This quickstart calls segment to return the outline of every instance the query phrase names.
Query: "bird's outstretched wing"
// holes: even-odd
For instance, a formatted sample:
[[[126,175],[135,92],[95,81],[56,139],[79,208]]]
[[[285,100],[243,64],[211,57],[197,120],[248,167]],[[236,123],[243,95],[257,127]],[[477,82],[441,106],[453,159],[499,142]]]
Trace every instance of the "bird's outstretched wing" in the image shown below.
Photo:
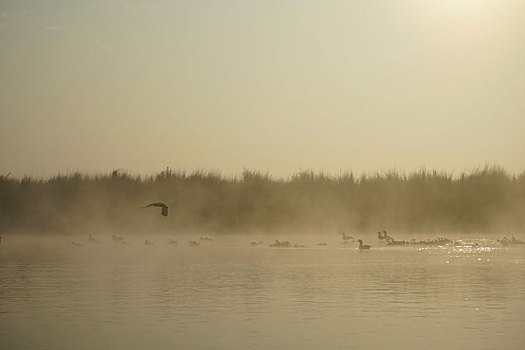
[[[168,206],[165,204],[161,202],[155,202],[141,208],[156,207],[160,207],[161,209],[161,215],[164,216],[168,216]]]
[[[155,202],[141,208],[154,207],[158,207],[167,208],[167,205],[163,203],[159,202]]]

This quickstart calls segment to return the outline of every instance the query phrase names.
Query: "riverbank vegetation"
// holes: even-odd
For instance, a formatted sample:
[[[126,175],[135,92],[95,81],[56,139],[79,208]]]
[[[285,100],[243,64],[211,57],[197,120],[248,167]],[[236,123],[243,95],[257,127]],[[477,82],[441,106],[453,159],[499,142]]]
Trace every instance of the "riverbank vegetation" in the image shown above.
[[[173,233],[191,230],[213,232],[274,232],[284,230],[296,232],[374,232],[380,229],[407,232],[512,232],[522,230],[525,225],[525,172],[512,176],[499,167],[487,167],[454,176],[445,172],[422,170],[406,174],[393,171],[360,176],[349,173],[333,176],[319,172],[305,171],[285,179],[276,179],[267,174],[256,171],[245,170],[241,178],[228,178],[214,172],[197,171],[190,173],[166,170],[149,177],[134,176],[118,170],[106,175],[62,174],[46,179],[26,177],[17,179],[7,175],[0,175],[0,231],[49,232],[72,233],[105,229],[120,232],[146,232],[150,230],[160,230]],[[141,207],[152,202],[165,202],[169,207],[169,217],[163,217],[154,208],[142,209]]]

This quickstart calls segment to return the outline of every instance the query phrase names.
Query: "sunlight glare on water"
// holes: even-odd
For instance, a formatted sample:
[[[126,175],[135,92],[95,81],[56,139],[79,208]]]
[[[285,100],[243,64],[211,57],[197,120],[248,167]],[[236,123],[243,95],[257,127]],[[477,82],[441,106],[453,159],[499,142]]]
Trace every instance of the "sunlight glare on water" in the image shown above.
[[[522,349],[525,342],[525,249],[521,247],[500,247],[497,242],[480,240],[475,244],[428,247],[374,247],[369,251],[359,251],[352,245],[329,244],[325,247],[289,248],[252,247],[245,241],[220,237],[211,242],[202,242],[198,248],[189,247],[182,238],[177,245],[168,245],[166,237],[156,237],[154,245],[146,246],[140,238],[129,239],[130,245],[115,245],[108,239],[101,245],[72,246],[70,237],[43,238],[7,236],[0,247],[0,349],[85,349],[108,348],[143,349],[223,349],[242,348],[265,349],[320,349],[376,349],[380,348],[427,349]]]

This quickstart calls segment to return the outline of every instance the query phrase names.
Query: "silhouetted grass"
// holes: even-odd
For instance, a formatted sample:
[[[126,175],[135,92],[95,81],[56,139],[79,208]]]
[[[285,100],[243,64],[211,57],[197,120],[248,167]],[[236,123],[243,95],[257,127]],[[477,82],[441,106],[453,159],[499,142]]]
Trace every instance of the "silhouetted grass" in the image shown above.
[[[5,175],[0,175],[0,231],[78,232],[108,229],[118,232],[146,232],[153,229],[174,232],[186,230],[201,230],[219,232],[275,231],[282,230],[327,232],[352,231],[364,232],[381,229],[409,232],[433,231],[484,232],[523,230],[525,222],[525,172],[513,177],[498,167],[485,167],[455,177],[445,172],[421,170],[407,174],[392,171],[357,177],[350,173],[334,176],[308,171],[299,173],[286,180],[273,178],[267,173],[245,170],[240,178],[226,178],[217,173],[200,171],[189,173],[167,169],[156,175],[144,178],[117,171],[105,175],[61,174],[45,180],[27,177],[18,179]],[[161,200],[169,205],[170,214],[166,219],[153,209],[140,209],[143,205]]]

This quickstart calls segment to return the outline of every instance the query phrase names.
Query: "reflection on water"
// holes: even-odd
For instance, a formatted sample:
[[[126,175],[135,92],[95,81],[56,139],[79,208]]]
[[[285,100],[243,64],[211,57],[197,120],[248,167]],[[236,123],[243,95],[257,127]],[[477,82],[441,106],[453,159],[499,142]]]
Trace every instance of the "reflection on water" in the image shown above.
[[[69,238],[30,238],[9,236],[0,247],[0,349],[111,349],[115,348],[136,349],[229,349],[238,348],[271,349],[367,348],[438,349],[523,349],[525,341],[525,247],[506,248],[488,240],[473,244],[430,247],[375,247],[370,251],[357,251],[354,246],[335,246],[293,249],[261,247],[251,248],[249,241],[241,244],[218,239],[195,248],[182,244],[174,246],[156,239],[156,244],[147,247],[140,238],[126,246],[112,244],[110,239],[102,245],[72,246]]]

